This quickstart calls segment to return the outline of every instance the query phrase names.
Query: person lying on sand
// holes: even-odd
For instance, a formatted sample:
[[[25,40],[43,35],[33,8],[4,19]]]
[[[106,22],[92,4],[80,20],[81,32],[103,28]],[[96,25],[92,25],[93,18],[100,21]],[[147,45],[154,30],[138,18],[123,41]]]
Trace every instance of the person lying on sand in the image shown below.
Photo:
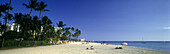
[[[122,47],[117,47],[114,49],[122,49]]]
[[[121,48],[123,47],[118,45],[115,49],[123,49]]]
[[[91,46],[90,49],[93,50],[94,50],[93,46]]]

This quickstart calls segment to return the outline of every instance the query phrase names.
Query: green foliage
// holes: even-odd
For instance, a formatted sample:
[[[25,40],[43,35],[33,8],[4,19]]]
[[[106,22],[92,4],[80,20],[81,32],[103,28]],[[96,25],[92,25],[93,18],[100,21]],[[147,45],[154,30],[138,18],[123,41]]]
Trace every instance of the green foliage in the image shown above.
[[[58,39],[59,38],[55,37],[51,39],[54,40],[58,41]]]
[[[28,46],[26,45],[30,46],[33,46],[34,45],[34,41],[27,40],[29,41],[23,41],[21,42],[21,46]]]
[[[40,3],[39,1],[37,8],[36,6],[35,10],[42,11],[48,11],[50,10],[44,8],[47,7],[47,3],[46,5],[42,0]]]
[[[17,47],[19,42],[20,41],[12,40],[10,39],[9,41],[9,39],[5,41],[4,46],[5,47]],[[22,41],[21,46],[34,46],[34,41],[26,40],[28,41],[24,40],[26,41]],[[48,43],[48,41],[35,41],[38,43],[36,44],[40,46],[41,45],[47,45]],[[0,41],[1,41],[1,40],[0,39]]]
[[[18,46],[18,44],[19,42],[15,40],[6,40],[4,43],[4,47],[9,47]]]
[[[0,18],[3,14],[2,13],[6,14],[9,7],[9,4],[7,3],[3,4],[1,4],[0,7]],[[10,6],[10,9],[8,10],[10,10],[14,9]],[[4,14],[4,16],[5,16],[5,15]]]
[[[12,39],[19,38],[21,34],[19,32],[13,31],[9,31],[7,32],[6,32],[2,35],[7,39]]]
[[[62,40],[66,40],[70,39],[71,41],[71,37],[79,38],[77,37],[80,36],[81,32],[79,29],[76,29],[76,31],[73,27],[69,28],[71,27],[64,27],[67,25],[62,22],[64,21],[59,21],[59,23],[56,23],[57,25],[60,29],[56,31],[55,32],[55,28],[54,25],[50,25],[52,24],[52,21],[46,16],[41,17],[43,19],[40,19],[41,14],[42,11],[49,11],[48,9],[44,9],[48,6],[43,1],[39,2],[36,0],[30,0],[28,4],[23,3],[24,7],[25,5],[26,7],[31,9],[30,13],[28,14],[18,13],[14,13],[14,17],[13,15],[9,13],[10,12],[8,11],[13,9],[10,5],[12,0],[10,0],[10,4],[6,3],[7,4],[1,4],[0,7],[0,17],[3,16],[5,24],[3,25],[0,23],[0,31],[1,33],[5,31],[6,30],[6,26],[5,25],[7,22],[8,21],[9,23],[9,20],[14,20],[14,22],[17,26],[21,26],[16,29],[18,30],[19,28],[20,32],[13,31],[9,31],[4,33],[2,39],[6,38],[4,43],[5,47],[17,46],[19,45],[24,46],[28,45],[33,46],[34,42],[33,40],[37,41],[37,44],[40,45],[46,45],[47,43],[48,42],[44,40],[48,40],[50,38],[54,39],[52,40],[57,40],[61,39]],[[37,16],[30,16],[32,11],[33,10],[40,11],[39,17]],[[24,38],[24,39],[22,42],[21,40],[19,41],[13,40],[17,38]],[[38,40],[42,40],[43,41],[38,41]],[[3,42],[1,39],[0,42],[1,40],[3,44]],[[42,31],[40,30],[43,29]],[[9,8],[10,6],[10,9]]]
[[[22,41],[21,45],[24,46],[34,46],[34,42],[36,41],[31,41],[30,40],[26,41]],[[36,40],[37,45],[47,45],[48,41],[37,41]]]
[[[22,4],[28,8],[33,8],[37,7],[38,3],[37,0],[30,0],[29,4],[28,5],[24,3]]]
[[[48,41],[36,41],[37,43],[37,45],[47,45],[48,43]]]
[[[78,29],[77,28],[74,34],[72,34],[75,39],[77,40],[79,35],[81,35],[81,31]]]
[[[52,24],[51,20],[46,16],[42,17],[42,22],[44,26],[46,26]]]

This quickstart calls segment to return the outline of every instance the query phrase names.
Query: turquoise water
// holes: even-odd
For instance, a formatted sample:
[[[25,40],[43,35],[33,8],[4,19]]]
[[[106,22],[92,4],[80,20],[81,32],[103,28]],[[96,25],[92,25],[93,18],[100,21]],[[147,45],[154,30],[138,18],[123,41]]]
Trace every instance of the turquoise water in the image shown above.
[[[167,51],[170,51],[170,41],[144,41],[146,42],[140,41],[96,41],[94,42],[100,43],[104,43],[116,45],[119,45],[124,42],[128,43],[127,47],[128,46],[132,46],[144,48],[155,49]]]

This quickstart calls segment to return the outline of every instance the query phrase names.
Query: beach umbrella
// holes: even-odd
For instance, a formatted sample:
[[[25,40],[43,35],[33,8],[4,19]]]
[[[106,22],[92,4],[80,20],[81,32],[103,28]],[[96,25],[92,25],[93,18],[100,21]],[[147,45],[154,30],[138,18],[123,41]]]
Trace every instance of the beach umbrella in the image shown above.
[[[129,44],[125,42],[120,45],[127,45]]]

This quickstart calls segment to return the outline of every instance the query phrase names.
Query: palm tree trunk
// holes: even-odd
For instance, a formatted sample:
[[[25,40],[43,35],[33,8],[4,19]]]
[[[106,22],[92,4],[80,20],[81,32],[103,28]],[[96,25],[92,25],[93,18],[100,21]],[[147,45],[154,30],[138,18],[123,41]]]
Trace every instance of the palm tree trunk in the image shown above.
[[[12,0],[10,0],[9,6],[8,8],[8,12],[7,15],[9,12]]]
[[[3,48],[4,47],[4,43],[5,39],[6,38],[2,37],[2,41],[0,42],[2,42],[1,47]]]
[[[33,9],[32,7],[29,15],[30,17],[31,14]]]
[[[71,36],[69,36],[69,41],[71,41]]]
[[[6,18],[9,13],[10,8],[12,0],[10,0],[10,1],[7,14],[6,16]],[[6,24],[8,22],[9,23],[8,17],[6,20]],[[7,22],[7,20],[8,20],[8,21]]]
[[[40,20],[41,12],[43,11],[40,11],[39,18]]]
[[[20,47],[21,46],[21,42],[22,42],[21,38],[18,40],[20,41],[18,46]]]
[[[19,29],[18,24],[18,22],[17,25],[16,32],[18,32],[18,27]]]
[[[24,27],[22,30],[22,34],[21,34],[18,46],[21,46],[21,42],[22,42],[21,38],[23,37],[25,32]]]

